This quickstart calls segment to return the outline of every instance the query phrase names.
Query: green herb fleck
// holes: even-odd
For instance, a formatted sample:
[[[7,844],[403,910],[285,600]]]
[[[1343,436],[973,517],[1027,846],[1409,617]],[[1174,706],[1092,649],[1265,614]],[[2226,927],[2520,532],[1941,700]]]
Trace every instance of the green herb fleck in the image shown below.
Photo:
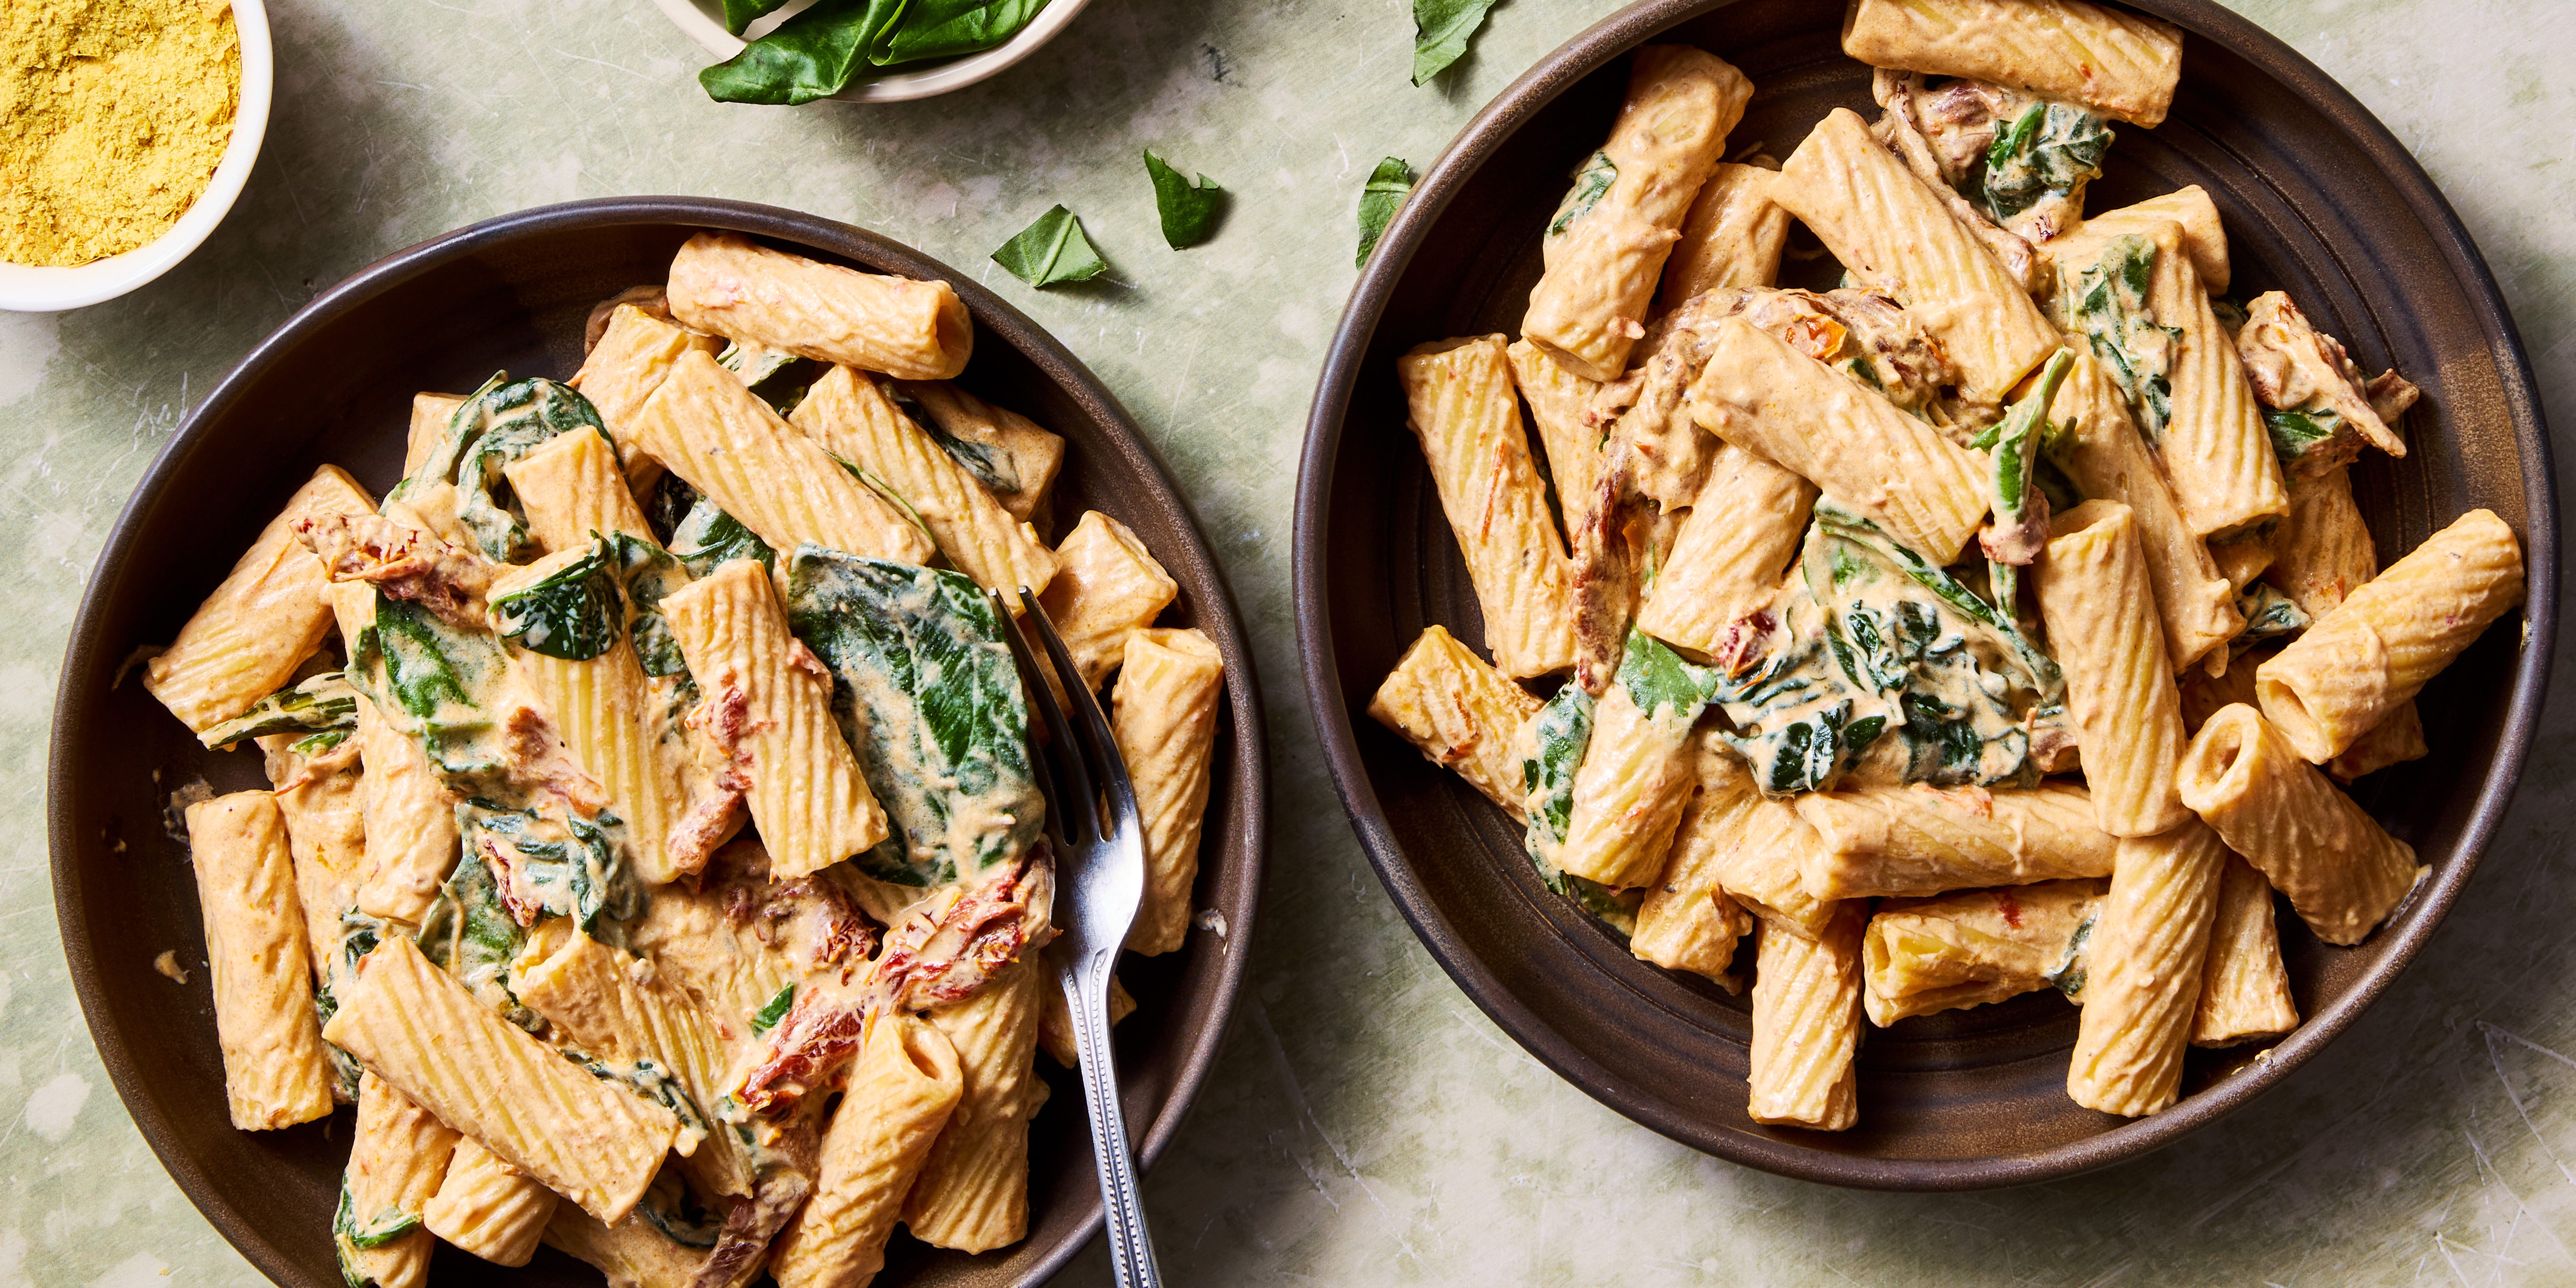
[[[1364,267],[1380,238],[1415,183],[1415,176],[1407,163],[1400,158],[1386,157],[1378,163],[1364,185],[1358,207],[1359,240],[1354,265]]]
[[[784,1018],[793,1004],[796,994],[796,986],[792,981],[751,1017],[750,1024],[755,1032],[765,1033],[776,1027]]]
[[[203,739],[206,746],[221,747],[264,735],[292,732],[347,732],[355,729],[358,694],[339,670],[317,674],[259,700],[246,712],[209,730]]]
[[[1161,229],[1169,247],[1178,250],[1204,242],[1212,233],[1226,202],[1225,190],[1201,173],[1194,182],[1147,148],[1143,154],[1155,194]]]
[[[344,1180],[334,1219],[334,1233],[354,1248],[361,1250],[377,1249],[420,1228],[420,1217],[389,1205],[367,1221],[361,1222],[354,1216],[353,1199]]]
[[[608,542],[595,536],[590,550],[530,585],[494,599],[491,606],[498,633],[545,657],[584,662],[604,655],[624,637],[624,607],[615,572],[618,562]]]
[[[2171,415],[2170,371],[2181,339],[2181,329],[2156,324],[2147,304],[2157,245],[2143,236],[2125,235],[2111,240],[2096,261],[2061,283],[2060,292],[2069,313],[2068,329],[2085,337],[2092,351],[2105,362],[2124,392],[2138,428],[2151,445],[2157,443]]]
[[[2000,223],[2024,212],[2049,196],[2070,197],[2101,172],[2099,163],[2115,137],[2103,117],[2077,107],[2053,103],[2035,103],[1998,134],[1989,149],[1979,189],[1986,211]]]
[[[1547,229],[1547,236],[1559,236],[1590,212],[1615,183],[1618,172],[1616,164],[1605,152],[1595,151],[1573,174],[1571,187]]]
[[[2263,415],[2269,438],[2277,456],[2285,465],[2334,440],[2344,419],[2336,412],[2326,409],[2302,410],[2283,410],[2266,408]]]
[[[1052,207],[992,255],[993,261],[1032,286],[1041,288],[1058,283],[1088,281],[1105,272],[1107,267],[1085,235],[1079,219],[1061,204]]]

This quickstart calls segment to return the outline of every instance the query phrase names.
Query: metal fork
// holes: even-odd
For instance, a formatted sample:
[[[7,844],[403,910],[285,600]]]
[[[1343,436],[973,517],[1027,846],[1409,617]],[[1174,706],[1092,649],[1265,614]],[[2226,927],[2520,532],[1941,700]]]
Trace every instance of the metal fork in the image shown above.
[[[1146,855],[1132,782],[1105,717],[1033,591],[1021,588],[1022,626],[1035,628],[1075,710],[1073,723],[1054,700],[1020,630],[1003,631],[1020,668],[1024,686],[1050,733],[1048,750],[1031,758],[1056,843],[1056,923],[1063,933],[1054,954],[1058,980],[1068,1002],[1079,1058],[1115,1273],[1123,1288],[1161,1288],[1124,1121],[1110,1041],[1109,987],[1113,966],[1141,905]],[[1009,608],[997,592],[986,592],[1006,622]],[[1105,792],[1108,832],[1097,807]]]

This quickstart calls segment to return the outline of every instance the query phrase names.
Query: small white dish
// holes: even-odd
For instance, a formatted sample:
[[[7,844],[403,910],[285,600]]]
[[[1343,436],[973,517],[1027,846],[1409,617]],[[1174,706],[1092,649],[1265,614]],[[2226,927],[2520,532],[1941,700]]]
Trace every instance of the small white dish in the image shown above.
[[[993,49],[908,71],[898,69],[857,81],[831,100],[845,102],[897,102],[926,98],[961,89],[989,78],[1019,62],[1056,35],[1077,16],[1090,0],[1052,0],[1014,37]],[[722,22],[720,0],[653,0],[663,14],[719,61],[731,59],[745,48],[747,41],[728,32]],[[781,17],[772,15],[752,27],[755,32],[774,27]]]
[[[42,267],[0,262],[0,311],[55,312],[91,305],[122,295],[158,278],[201,245],[233,206],[254,167],[270,114],[274,79],[271,43],[262,0],[231,0],[240,52],[240,83],[233,129],[224,154],[206,188],[169,231],[157,239],[133,250],[74,267]]]

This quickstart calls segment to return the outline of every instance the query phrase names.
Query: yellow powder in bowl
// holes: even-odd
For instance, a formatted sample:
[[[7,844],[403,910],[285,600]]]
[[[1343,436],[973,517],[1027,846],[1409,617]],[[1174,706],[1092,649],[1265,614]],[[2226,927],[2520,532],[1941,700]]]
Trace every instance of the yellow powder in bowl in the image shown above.
[[[230,140],[240,82],[240,52],[229,0],[0,0],[0,195],[0,261],[41,266],[74,266],[135,249],[164,235],[206,188]]]

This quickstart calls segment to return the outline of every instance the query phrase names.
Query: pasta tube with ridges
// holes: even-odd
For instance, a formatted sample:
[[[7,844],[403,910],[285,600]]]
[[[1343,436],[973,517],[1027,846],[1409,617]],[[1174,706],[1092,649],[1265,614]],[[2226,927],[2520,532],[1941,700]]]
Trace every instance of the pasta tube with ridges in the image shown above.
[[[465,1252],[495,1264],[514,1267],[527,1264],[560,1202],[557,1194],[504,1163],[473,1139],[459,1137],[442,1183],[420,1212],[426,1231]]]
[[[310,955],[284,820],[272,793],[250,790],[195,803],[185,810],[191,861],[199,894],[230,1119],[241,1130],[275,1129],[328,1116],[332,1112],[331,1075],[314,1012]]]
[[[2179,783],[2184,800],[2281,892],[2322,941],[2343,946],[2360,942],[2404,898],[2429,869],[2418,864],[2411,846],[2391,836],[2313,766],[2301,760],[2286,738],[2252,707],[2234,704],[2213,715],[2196,736],[2181,765]]]
[[[828,671],[790,631],[766,571],[753,559],[732,561],[662,601],[673,635],[707,700],[687,717],[729,757],[779,879],[811,874],[874,846],[888,835],[888,824],[830,710],[833,682]]]
[[[1508,811],[1517,823],[1527,821],[1516,739],[1523,724],[1540,710],[1542,702],[1478,657],[1436,623],[1422,633],[1385,678],[1369,704],[1369,715],[1413,744],[1431,763],[1457,771],[1470,785]]]
[[[1750,1117],[1761,1123],[1844,1131],[1857,1123],[1855,1059],[1862,1019],[1860,942],[1867,909],[1860,903],[1840,904],[1824,934],[1814,940],[1788,933],[1766,922],[1756,926],[1757,963],[1752,991],[1752,1039],[1749,1064]]]
[[[896,381],[897,390],[917,401],[941,432],[959,441],[956,451],[979,458],[988,487],[1015,519],[1047,526],[1042,515],[1066,454],[1065,440],[1017,412],[986,402],[946,381]]]
[[[442,1185],[460,1136],[389,1083],[369,1071],[361,1076],[353,1143],[344,1174],[342,1198],[350,1223],[376,1237],[406,1220],[417,1220]],[[344,1231],[334,1228],[334,1238],[344,1278],[350,1283],[371,1283],[377,1288],[423,1288],[434,1247],[431,1231],[415,1228],[369,1248],[357,1246]]]
[[[2194,1046],[2219,1047],[2286,1034],[2297,1027],[2299,1018],[2280,952],[2274,917],[2273,889],[2265,877],[2241,857],[2230,853],[2225,861],[2190,1039]]]
[[[1563,521],[1569,533],[1580,530],[1584,515],[1597,505],[1604,471],[1603,431],[1589,422],[1588,415],[1602,385],[1572,372],[1528,340],[1518,340],[1505,350],[1515,385],[1528,406],[1531,424],[1537,429]]]
[[[326,465],[298,489],[181,629],[174,641],[143,666],[142,686],[194,732],[204,734],[288,683],[297,666],[320,646],[332,622],[325,568],[297,539],[298,522],[322,514],[372,515],[375,507],[369,495],[338,467]]]
[[[1096,691],[1123,660],[1128,636],[1152,623],[1177,597],[1178,585],[1131,530],[1114,518],[1098,511],[1087,511],[1055,551],[1059,571],[1041,595],[1041,605],[1061,635],[1087,687]]]
[[[1768,287],[1774,285],[1785,246],[1790,217],[1771,197],[1779,171],[1748,164],[1718,164],[1708,181],[1701,187],[1681,225],[1680,236],[1667,261],[1656,305],[1661,310],[1677,309],[1690,298],[1710,290],[1738,287]]]
[[[480,1004],[462,985],[428,961],[410,939],[393,934],[365,959],[324,1034],[441,1121],[478,1140],[495,1155],[604,1220],[622,1219],[640,1198],[679,1129],[671,1112],[589,1074]]]
[[[2313,476],[2292,477],[2287,481],[2291,508],[2272,538],[2273,559],[2262,574],[2263,580],[2288,596],[2312,621],[2326,617],[2351,594],[2380,573],[2374,541],[2353,497],[2348,467],[2338,466]]]
[[[1637,617],[1636,628],[1676,646],[1702,654],[1720,653],[1736,623],[1777,595],[1788,567],[1801,547],[1817,488],[1805,479],[1729,441],[1719,448],[1667,560],[1649,589]]]
[[[406,479],[417,473],[441,444],[454,414],[467,400],[465,396],[427,392],[414,394],[406,434],[406,451],[403,475]]]
[[[792,352],[816,360],[883,372],[904,379],[943,380],[960,374],[972,354],[973,326],[965,305],[948,283],[865,273],[765,248],[736,233],[702,232],[692,237],[675,256],[669,274],[668,295],[673,317],[685,326]]]
[[[659,479],[662,467],[658,459],[637,440],[631,420],[668,375],[679,359],[693,349],[713,355],[723,346],[716,338],[690,331],[632,305],[618,305],[612,312],[608,325],[569,384],[589,399],[614,442],[621,473],[638,493]],[[407,478],[415,467],[406,467]]]
[[[2043,621],[2066,682],[2069,706],[2078,729],[2086,779],[2097,824],[2115,837],[2155,836],[2191,818],[2174,789],[2174,766],[2185,744],[2177,692],[2154,606],[2139,528],[2126,505],[2096,499],[2057,516],[2035,579]]]
[[[952,565],[986,588],[1001,591],[1012,603],[1019,588],[1043,591],[1057,573],[1058,560],[1028,525],[1015,517],[929,433],[910,419],[872,378],[850,367],[835,367],[809,389],[788,420],[835,455],[875,474],[910,506]]]
[[[1198,630],[1148,629],[1131,633],[1110,710],[1113,737],[1128,768],[1143,830],[1146,865],[1144,898],[1125,946],[1145,956],[1169,952],[1181,947],[1189,928],[1191,892],[1199,866],[1198,853],[1211,782],[1211,764],[1223,678],[1223,660],[1212,640]]]
[[[1733,988],[1738,986],[1727,970],[1741,936],[1752,932],[1751,917],[1725,892],[1720,878],[1731,850],[1753,843],[1749,833],[1759,816],[1756,808],[1761,799],[1747,771],[1722,752],[1703,744],[1693,749],[1696,788],[1688,800],[1663,874],[1648,887],[1636,913],[1630,944],[1634,956],[1666,968],[1699,974]]]
[[[2097,237],[2130,233],[2151,235],[2157,222],[2178,224],[2182,246],[2208,292],[2221,295],[2228,290],[2232,273],[2229,247],[2220,215],[2205,188],[2194,185],[2085,218],[2078,228]]]
[[[589,546],[592,533],[629,535],[651,540],[653,532],[619,469],[614,447],[594,433],[562,433],[502,469],[525,512],[530,535],[545,552],[557,553]]]
[[[797,1218],[781,1236],[769,1265],[782,1288],[863,1288],[884,1265],[883,1251],[907,1194],[961,1098],[963,1083],[957,1052],[936,1027],[910,1015],[880,1014],[871,1022],[843,1098],[822,1141],[814,1192]]]
[[[1647,885],[1662,871],[1696,780],[1688,739],[1699,708],[1663,704],[1650,711],[1640,709],[1625,683],[1614,683],[1597,704],[1593,736],[1575,777],[1571,815],[1557,862],[1564,871],[1618,890]]]
[[[1542,248],[1546,271],[1532,292],[1520,332],[1576,375],[1596,381],[1615,380],[1622,373],[1663,269],[1694,199],[1722,158],[1726,137],[1740,119],[1754,87],[1739,70],[1701,49],[1677,45],[1646,45],[1635,52],[1625,102],[1607,140],[1577,174],[1574,188],[1551,223]]]
[[[2132,1117],[2155,1113],[2174,1103],[2197,1004],[2226,852],[2215,833],[2196,819],[2161,835],[2123,840],[2091,945],[2083,1010],[2068,1079],[2069,1096],[2084,1107]]]
[[[1937,789],[1925,785],[1861,787],[1795,796],[1796,811],[1821,837],[1805,871],[1805,889],[1816,899],[1933,895],[1959,889],[2111,875],[2117,841],[2097,826],[2087,789],[2057,781],[2025,789]]]
[[[930,538],[842,466],[823,447],[797,432],[703,351],[685,352],[663,383],[630,420],[640,445],[774,549],[785,552],[806,541],[854,554],[926,565],[937,551]]]
[[[1407,425],[1421,445],[1447,519],[1457,541],[1483,612],[1486,638],[1497,668],[1514,679],[1540,675],[1573,665],[1575,653],[1571,567],[1529,452],[1500,334],[1420,345],[1397,362],[1409,409]]]
[[[2356,591],[2257,671],[2257,694],[2264,713],[2301,756],[2319,764],[2334,758],[2415,695],[2498,618],[2523,602],[2525,590],[2522,554],[2513,530],[2492,512],[2481,508],[2464,515]]]
[[[2062,344],[2059,334],[2001,263],[1952,215],[1938,196],[1879,143],[1859,114],[1839,107],[1806,138],[1786,162],[1773,199],[1810,227],[1841,262],[1866,284],[1895,298],[1956,363],[1968,393],[2000,403],[2015,385]]]
[[[1865,1010],[1872,1024],[1883,1027],[1912,1016],[1993,1003],[2054,986],[2076,1000],[2084,995],[2088,952],[2107,880],[2094,878],[1959,892],[1928,899],[1885,901],[1870,919],[1863,940]]]
[[[1017,1241],[1027,1233],[1028,1123],[1045,1091],[1031,1067],[1043,1007],[1039,991],[1051,983],[1032,960],[1024,959],[998,972],[968,1000],[929,1012],[927,1019],[954,1047],[963,1086],[954,1111],[932,1145],[904,1205],[904,1221],[915,1236],[934,1246],[979,1253]]]
[[[2182,56],[2182,33],[2171,24],[2074,0],[1853,0],[1843,23],[1842,48],[1846,54],[1872,66],[1972,78],[2085,104],[2113,118],[2152,128],[2164,119],[2178,82]]]

